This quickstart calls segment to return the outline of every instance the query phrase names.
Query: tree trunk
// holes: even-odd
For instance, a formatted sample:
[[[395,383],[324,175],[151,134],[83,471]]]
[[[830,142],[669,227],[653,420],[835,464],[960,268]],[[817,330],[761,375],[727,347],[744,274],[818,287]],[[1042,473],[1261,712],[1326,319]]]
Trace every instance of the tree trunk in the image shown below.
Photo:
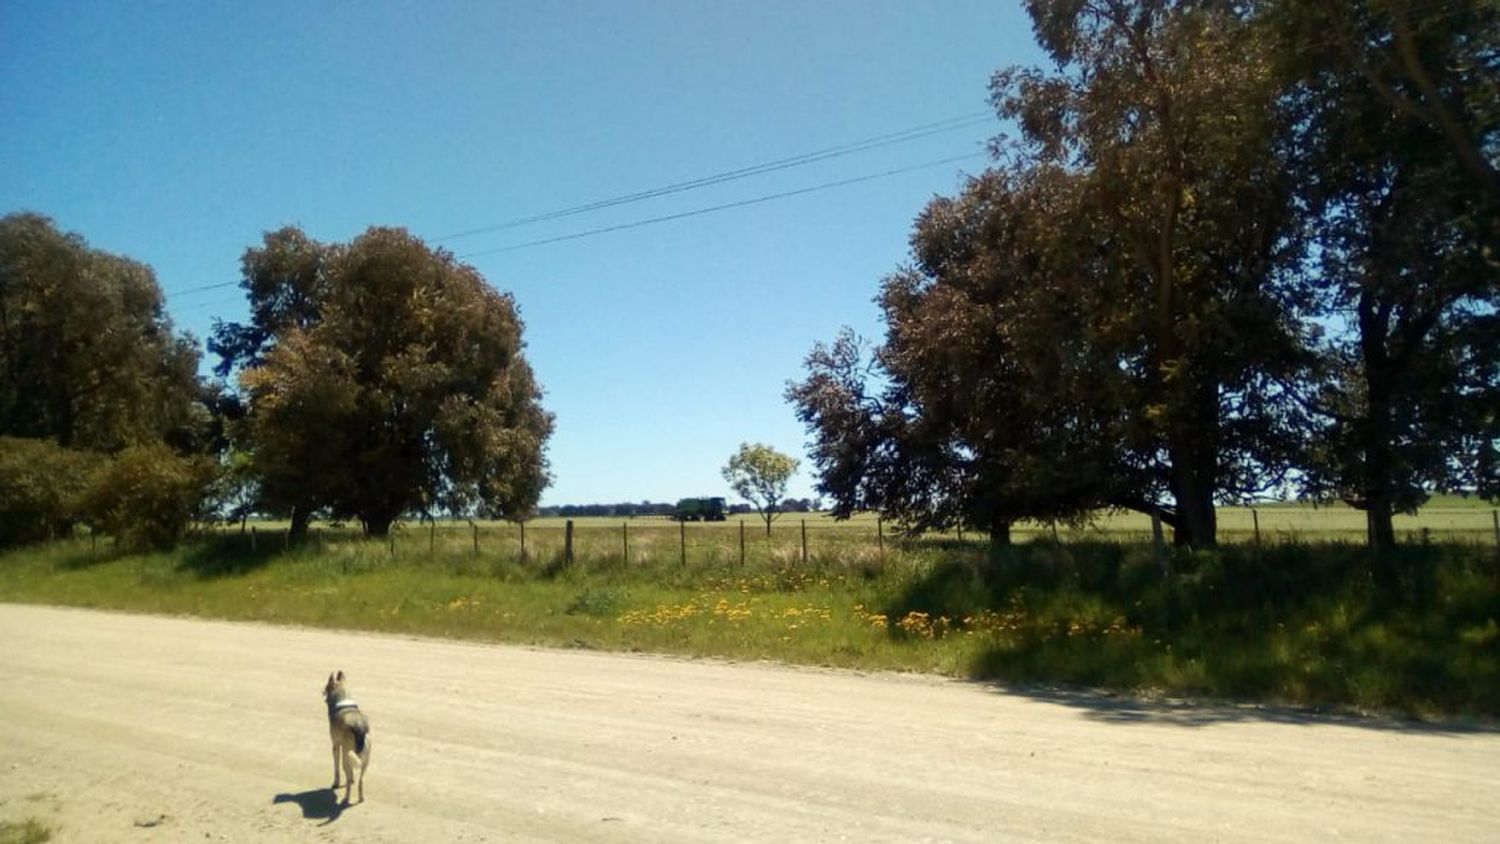
[[[1389,329],[1389,313],[1377,305],[1372,290],[1362,292],[1359,311],[1361,364],[1366,388],[1366,411],[1364,424],[1357,429],[1360,440],[1358,450],[1363,456],[1363,465],[1359,474],[1358,493],[1366,512],[1368,545],[1373,549],[1387,549],[1396,545],[1393,524],[1394,494],[1392,440],[1393,397],[1391,385],[1394,365],[1387,348]]]
[[[993,547],[1008,547],[1011,543],[1011,531],[1012,523],[1007,520],[997,520],[992,523],[989,533],[990,542]]]
[[[295,542],[304,538],[310,525],[311,509],[301,505],[293,507],[291,514],[291,521],[288,533],[288,542]]]

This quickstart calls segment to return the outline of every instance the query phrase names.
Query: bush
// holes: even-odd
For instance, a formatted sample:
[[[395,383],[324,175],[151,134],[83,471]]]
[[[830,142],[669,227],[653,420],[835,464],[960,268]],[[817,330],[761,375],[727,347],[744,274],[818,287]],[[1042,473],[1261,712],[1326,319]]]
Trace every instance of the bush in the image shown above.
[[[130,446],[96,473],[84,497],[84,511],[90,523],[98,530],[114,537],[122,547],[131,550],[166,549],[175,545],[195,519],[214,479],[214,467],[209,461],[199,458],[184,458],[162,445]]]
[[[8,547],[68,535],[81,515],[82,497],[90,482],[90,477],[104,459],[100,455],[66,449],[49,440],[7,437],[0,437],[0,547]]]

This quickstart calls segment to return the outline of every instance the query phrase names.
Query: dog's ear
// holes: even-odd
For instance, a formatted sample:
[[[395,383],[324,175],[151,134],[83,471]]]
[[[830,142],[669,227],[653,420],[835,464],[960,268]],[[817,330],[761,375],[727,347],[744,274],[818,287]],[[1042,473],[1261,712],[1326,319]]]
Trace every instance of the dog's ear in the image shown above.
[[[344,674],[340,669],[337,673],[336,679],[341,682],[345,679]]]

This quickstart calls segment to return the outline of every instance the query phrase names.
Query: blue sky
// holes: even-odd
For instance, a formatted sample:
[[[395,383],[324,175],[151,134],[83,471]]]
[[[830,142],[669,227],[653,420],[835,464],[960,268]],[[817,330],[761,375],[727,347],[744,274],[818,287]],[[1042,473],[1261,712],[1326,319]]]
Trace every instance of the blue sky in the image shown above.
[[[878,338],[877,284],[906,258],[910,222],[933,195],[951,193],[986,162],[979,157],[735,209],[522,249],[509,246],[811,187],[974,153],[1002,127],[996,120],[751,178],[533,225],[455,238],[449,235],[984,112],[988,77],[997,67],[1040,60],[1020,6],[999,2],[767,2],[83,3],[3,1],[0,16],[0,211],[37,210],[99,247],[152,265],[177,326],[205,338],[213,317],[242,320],[246,310],[237,288],[185,292],[238,279],[239,256],[268,230],[295,223],[319,240],[346,241],[370,225],[399,225],[464,257],[520,303],[530,358],[558,422],[549,452],[555,478],[544,503],[588,503],[728,493],[718,472],[741,441],[765,442],[805,460],[791,492],[812,495],[802,430],[781,395],[814,342],[831,339],[843,324]]]

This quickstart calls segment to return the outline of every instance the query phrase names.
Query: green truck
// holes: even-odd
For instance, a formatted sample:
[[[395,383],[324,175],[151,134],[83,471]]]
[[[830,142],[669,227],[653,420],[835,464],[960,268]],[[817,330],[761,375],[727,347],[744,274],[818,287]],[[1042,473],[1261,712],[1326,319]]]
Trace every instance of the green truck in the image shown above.
[[[708,497],[706,498],[685,498],[678,501],[672,519],[679,521],[726,521],[725,497]]]

